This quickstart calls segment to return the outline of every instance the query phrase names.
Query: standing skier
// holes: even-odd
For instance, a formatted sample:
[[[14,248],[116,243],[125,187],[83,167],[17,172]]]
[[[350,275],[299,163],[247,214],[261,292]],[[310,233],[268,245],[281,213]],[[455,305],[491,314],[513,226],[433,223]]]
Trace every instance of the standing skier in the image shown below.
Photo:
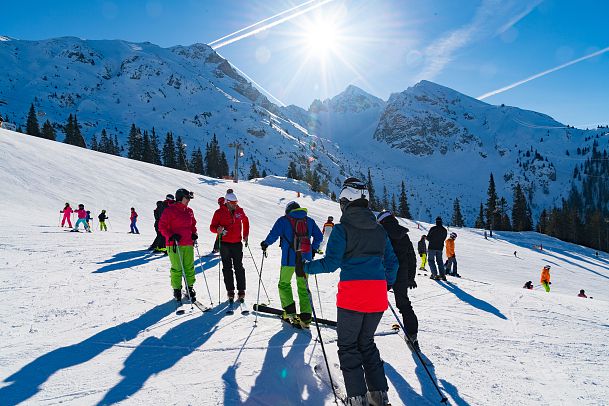
[[[457,263],[455,251],[455,240],[457,237],[457,233],[451,232],[449,237],[446,241],[446,250],[447,260],[445,264],[446,274],[457,277],[461,277],[457,271]]]
[[[348,178],[343,184],[339,199],[342,215],[340,223],[335,226],[328,243],[325,257],[305,264],[305,274],[331,273],[341,268],[337,299],[337,340],[339,360],[344,379],[349,404],[364,405],[371,403],[375,405],[388,405],[388,386],[380,354],[374,342],[374,334],[384,312],[388,306],[387,291],[395,281],[398,267],[398,262],[386,233],[382,226],[377,223],[374,215],[368,207],[369,192],[365,183],[356,178]]]
[[[396,304],[403,318],[403,322],[407,333],[416,350],[420,351],[419,344],[417,339],[418,329],[418,320],[415,314],[408,296],[408,289],[413,289],[418,287],[415,281],[416,269],[416,257],[412,243],[408,235],[408,229],[400,225],[394,215],[389,211],[386,210],[379,213],[376,220],[383,226],[388,235],[399,264],[397,275],[393,288],[395,295]]]
[[[89,227],[90,230],[91,228],[91,218],[92,220],[91,214],[89,210],[87,210],[86,213],[86,222]]]
[[[74,227],[71,231],[77,232],[79,229],[80,224],[83,224],[84,227],[87,232],[91,232],[86,220],[87,216],[87,212],[84,207],[84,204],[79,204],[78,206],[78,210],[75,210],[75,214],[76,212],[78,216],[78,219]]]
[[[129,233],[139,234],[139,231],[136,225],[138,215],[134,208],[133,207],[129,210],[131,210],[130,217],[130,231]]]
[[[98,219],[100,231],[107,231],[107,227],[105,222],[108,218],[107,214],[106,216],[106,211],[105,209],[101,211],[102,212],[98,215]]]
[[[324,251],[334,226],[333,220],[333,216],[328,216],[327,220],[324,224],[322,229],[323,239],[319,249],[320,253],[323,253]]]
[[[212,253],[218,253],[219,251],[219,235],[217,234],[215,239],[213,248]],[[224,206],[225,202],[225,198],[223,196],[218,198],[217,202],[219,206],[219,208],[222,208]]]
[[[282,316],[283,320],[288,320],[294,325],[304,328],[309,328],[312,316],[312,311],[305,278],[304,267],[304,261],[311,261],[314,254],[318,249],[323,238],[322,234],[315,221],[307,216],[307,209],[303,208],[296,202],[292,201],[286,207],[284,216],[278,218],[264,241],[260,244],[263,252],[279,238],[282,254],[280,276],[278,286],[281,305],[284,311]],[[295,302],[293,296],[291,282],[294,273],[296,273],[297,290],[299,299],[300,315],[297,315]],[[313,236],[313,243],[309,240]]]
[[[541,274],[540,281],[546,292],[550,292],[550,287],[551,283],[550,278],[550,265],[545,265],[541,272]]]
[[[233,266],[235,277],[237,282],[238,298],[240,302],[244,301],[246,286],[246,281],[245,270],[242,263],[243,255],[243,241],[247,247],[248,243],[249,229],[249,221],[242,208],[238,206],[238,200],[232,189],[228,189],[225,198],[225,204],[215,211],[210,226],[210,232],[218,234],[221,259],[222,260],[224,281],[227,292],[227,296],[230,303],[234,302],[235,292],[235,288],[233,274]]]
[[[156,234],[155,239],[151,245],[147,250],[154,251],[158,251],[162,252],[166,251],[165,237],[163,236],[158,227],[158,224],[165,207],[163,201],[156,201],[156,207],[153,211],[154,219],[155,219],[154,223],[154,227]]]
[[[190,297],[193,302],[197,299],[193,286],[195,282],[194,257],[194,251],[193,246],[198,237],[196,226],[196,221],[192,209],[188,207],[189,202],[194,197],[193,193],[185,189],[178,189],[175,194],[176,202],[166,208],[163,212],[159,221],[158,227],[160,231],[166,239],[167,251],[171,264],[170,273],[171,285],[173,289],[174,297],[178,302],[181,302],[182,296],[182,269],[185,272],[187,287]]]
[[[436,217],[436,225],[431,228],[427,236],[427,240],[429,241],[428,248],[428,258],[430,269],[432,274],[430,279],[446,281],[445,271],[443,262],[442,253],[444,246],[444,242],[447,236],[447,230],[442,226],[442,217]]]
[[[73,209],[71,208],[69,203],[66,203],[64,209],[59,212],[64,214],[61,223],[61,227],[64,227],[65,222],[67,221],[69,227],[72,228],[71,217],[72,212],[73,214]]]
[[[427,263],[427,254],[426,235],[422,235],[422,236],[418,243],[418,253],[421,259],[421,264],[419,268],[419,270],[425,271],[425,266]]]

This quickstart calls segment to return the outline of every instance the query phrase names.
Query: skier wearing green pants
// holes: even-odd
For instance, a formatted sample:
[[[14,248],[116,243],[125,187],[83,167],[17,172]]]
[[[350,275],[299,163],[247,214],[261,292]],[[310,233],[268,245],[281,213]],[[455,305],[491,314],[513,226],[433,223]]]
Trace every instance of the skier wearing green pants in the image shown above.
[[[323,239],[323,235],[313,219],[308,217],[306,209],[300,207],[298,203],[291,201],[286,207],[285,214],[277,220],[265,240],[260,243],[263,252],[279,238],[282,255],[280,277],[278,287],[282,307],[284,311],[283,318],[290,321],[295,326],[308,329],[312,318],[312,311],[306,285],[305,274],[303,268],[304,261],[310,261],[318,250]],[[299,301],[300,315],[297,314],[295,302],[293,296],[291,281],[294,273],[296,273],[297,290]],[[311,236],[314,241],[311,243]]]
[[[193,286],[195,282],[194,257],[194,251],[193,247],[194,243],[198,238],[196,226],[196,221],[192,209],[188,207],[190,200],[194,197],[193,193],[183,189],[179,189],[175,195],[176,203],[165,208],[158,223],[159,230],[166,239],[167,251],[171,264],[170,277],[175,299],[180,302],[182,298],[182,283],[183,281],[182,270],[184,270],[190,296],[193,302],[197,299]]]

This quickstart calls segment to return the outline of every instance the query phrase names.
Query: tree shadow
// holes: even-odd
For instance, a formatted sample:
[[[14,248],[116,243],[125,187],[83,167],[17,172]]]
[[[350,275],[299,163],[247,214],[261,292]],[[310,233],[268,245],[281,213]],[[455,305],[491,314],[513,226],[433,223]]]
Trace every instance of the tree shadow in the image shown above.
[[[5,405],[15,405],[28,399],[40,391],[40,386],[57,372],[89,361],[102,353],[116,344],[134,339],[140,331],[158,322],[174,311],[175,307],[172,300],[153,308],[132,321],[122,323],[102,331],[79,343],[56,349],[39,357],[23,367],[18,371],[5,379],[4,382],[10,384],[0,389],[0,398]]]
[[[214,186],[216,186],[220,184],[226,183],[226,180],[225,180],[210,178],[199,177],[198,179],[200,183],[207,185]]]
[[[110,389],[99,403],[99,405],[115,404],[124,400],[138,392],[144,385],[149,378],[172,367],[183,358],[195,351],[208,340],[215,333],[218,323],[224,314],[225,307],[224,304],[214,307],[214,312],[206,313],[204,317],[195,317],[183,322],[167,331],[162,337],[148,337],[138,345],[124,362],[124,366],[120,373],[124,378]]]
[[[448,291],[452,293],[458,298],[463,301],[478,309],[492,314],[502,319],[507,320],[507,317],[501,313],[502,312],[491,304],[481,299],[479,299],[459,288],[457,285],[443,282],[444,281],[438,281],[439,285],[446,289]]]
[[[236,375],[238,365],[230,366],[222,376],[225,382],[224,405],[296,405],[307,404],[322,405],[330,395],[329,389],[323,392],[311,366],[305,362],[305,351],[311,341],[311,335],[307,332],[294,330],[291,326],[283,326],[282,330],[275,334],[269,341],[261,371],[257,376],[254,385],[249,393],[238,386]],[[295,334],[297,334],[286,355],[283,354],[286,342]],[[247,398],[243,401],[240,393]],[[306,399],[302,398],[306,392]]]
[[[111,258],[96,264],[107,264],[92,273],[102,273],[109,272],[146,264],[146,263],[163,257],[148,250],[138,250],[136,251],[130,251],[114,254],[112,258]]]

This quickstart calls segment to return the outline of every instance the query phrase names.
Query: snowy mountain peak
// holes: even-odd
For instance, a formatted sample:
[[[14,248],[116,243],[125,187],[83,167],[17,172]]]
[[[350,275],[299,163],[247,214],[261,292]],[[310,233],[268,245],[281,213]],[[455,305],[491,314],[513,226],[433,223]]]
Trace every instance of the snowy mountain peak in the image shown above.
[[[12,39],[11,37],[5,36],[0,35],[0,41],[11,41]]]

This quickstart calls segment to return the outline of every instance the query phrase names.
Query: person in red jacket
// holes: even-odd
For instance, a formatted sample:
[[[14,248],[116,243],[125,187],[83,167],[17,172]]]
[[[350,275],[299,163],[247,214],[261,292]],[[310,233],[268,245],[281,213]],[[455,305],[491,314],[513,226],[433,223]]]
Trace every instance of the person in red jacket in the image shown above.
[[[175,203],[164,209],[159,221],[158,227],[160,231],[166,239],[167,252],[171,263],[170,276],[175,299],[181,302],[182,296],[181,290],[182,286],[182,267],[186,277],[188,288],[192,301],[196,300],[196,294],[193,287],[195,281],[194,258],[194,251],[193,247],[194,243],[198,238],[196,226],[196,221],[192,209],[188,207],[190,200],[194,197],[193,193],[185,189],[179,189],[175,195]]]
[[[220,207],[214,214],[210,226],[210,232],[218,234],[219,240],[220,255],[222,260],[224,281],[227,292],[227,296],[230,303],[234,302],[235,292],[235,288],[233,274],[233,266],[237,283],[238,297],[240,303],[244,301],[246,286],[245,270],[242,263],[243,255],[243,241],[247,247],[248,243],[249,227],[249,221],[242,208],[239,207],[237,198],[232,189],[228,189],[225,198],[225,204]]]
[[[72,212],[73,214],[73,209],[71,208],[69,203],[66,203],[64,209],[59,212],[64,214],[61,223],[61,227],[64,227],[65,222],[67,221],[69,227],[72,228],[71,217]]]
[[[139,231],[136,224],[138,215],[134,208],[133,207],[131,208],[130,221],[131,221],[130,226],[130,233],[139,234]]]

